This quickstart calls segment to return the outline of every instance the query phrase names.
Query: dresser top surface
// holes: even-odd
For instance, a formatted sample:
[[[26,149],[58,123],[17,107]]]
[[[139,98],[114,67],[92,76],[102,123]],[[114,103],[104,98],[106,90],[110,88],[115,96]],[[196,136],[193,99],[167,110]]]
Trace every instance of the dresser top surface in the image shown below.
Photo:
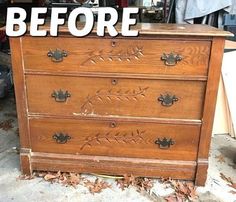
[[[233,34],[229,32],[206,25],[197,24],[191,25],[193,24],[171,24],[151,23],[137,23],[135,26],[131,26],[131,30],[138,30],[140,34],[147,35],[162,35],[183,36],[233,36]],[[69,33],[68,27],[69,26],[65,25],[64,26],[60,26],[59,29],[60,33]],[[40,26],[40,29],[46,30],[50,31],[50,25],[51,24],[47,23],[43,26]],[[121,33],[121,25],[119,22],[116,26],[116,30],[120,33]],[[78,28],[82,28],[83,27],[83,23],[78,23]],[[96,23],[92,32],[92,33],[96,33],[96,27],[97,29]]]

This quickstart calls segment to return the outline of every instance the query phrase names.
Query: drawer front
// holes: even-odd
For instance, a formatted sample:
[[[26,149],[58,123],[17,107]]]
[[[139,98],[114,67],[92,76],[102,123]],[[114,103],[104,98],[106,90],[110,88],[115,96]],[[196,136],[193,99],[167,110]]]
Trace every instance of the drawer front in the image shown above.
[[[124,116],[147,117],[190,119],[201,119],[205,88],[205,82],[189,81],[146,80],[134,79],[91,78],[93,77],[74,77],[30,75],[26,76],[26,80],[28,101],[28,109],[30,113],[36,113],[71,116]]]
[[[210,52],[211,43],[208,41],[192,41],[160,40],[110,39],[82,38],[84,39],[70,38],[39,38],[23,37],[23,45],[24,65],[26,70],[76,72],[95,72],[118,73],[152,74],[179,75],[200,75],[205,76],[207,75],[208,63]]]
[[[152,123],[131,122],[111,121],[76,120],[52,119],[31,119],[30,124],[31,144],[33,152],[44,152],[70,154],[96,155],[107,156],[135,157],[161,159],[192,160],[196,160],[200,126],[184,125],[172,125]]]

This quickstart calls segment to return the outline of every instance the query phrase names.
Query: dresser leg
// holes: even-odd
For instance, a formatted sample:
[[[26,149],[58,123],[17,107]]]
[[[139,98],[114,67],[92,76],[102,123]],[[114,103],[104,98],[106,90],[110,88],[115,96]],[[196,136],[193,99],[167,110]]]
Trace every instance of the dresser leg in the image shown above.
[[[22,175],[23,174],[31,176],[32,175],[31,162],[30,163],[31,154],[30,156],[31,150],[29,149],[21,149],[20,154],[20,163]]]
[[[196,186],[205,186],[205,184],[207,177],[208,164],[208,160],[206,159],[199,159],[198,161],[196,174],[195,183]]]

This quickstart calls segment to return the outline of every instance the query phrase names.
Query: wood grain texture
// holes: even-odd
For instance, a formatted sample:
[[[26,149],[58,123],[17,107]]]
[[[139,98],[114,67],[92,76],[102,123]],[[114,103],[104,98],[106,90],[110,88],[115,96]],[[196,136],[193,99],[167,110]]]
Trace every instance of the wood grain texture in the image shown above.
[[[27,93],[28,99],[29,113],[36,113],[73,116],[90,116],[94,117],[99,116],[126,116],[170,118],[187,119],[196,119],[200,120],[202,116],[202,105],[204,100],[205,88],[205,82],[189,81],[177,81],[155,80],[125,79],[118,79],[108,78],[98,79],[100,78],[72,77],[68,78],[59,76],[31,76],[26,76]],[[61,89],[63,92],[68,91],[71,95],[66,102],[58,103],[50,96],[54,91],[58,91]],[[164,98],[167,94],[178,97],[178,101],[174,102],[172,106],[163,106],[161,101],[157,101],[163,94]]]
[[[100,156],[92,155],[94,156],[78,155],[65,155],[44,153],[40,153],[34,152],[31,157],[32,167],[34,170],[65,171],[69,172],[86,173],[94,173],[103,174],[118,175],[131,174],[135,176],[158,177],[163,177],[167,178],[170,177],[173,179],[180,179],[193,180],[196,166],[196,162],[192,161],[168,161],[151,159],[133,158],[112,157]]]
[[[13,74],[15,93],[16,100],[17,114],[19,126],[20,142],[21,147],[24,148],[30,148],[29,141],[28,126],[27,111],[27,100],[25,88],[26,88],[25,84],[24,71],[23,59],[22,52],[22,47],[21,38],[11,38],[10,40],[11,54],[12,64]]]
[[[138,29],[141,33],[139,37],[124,38],[120,36],[113,38],[106,36],[102,38],[96,37],[96,29],[88,36],[82,39],[71,37],[66,26],[60,27],[60,33],[58,38],[47,37],[43,38],[33,38],[28,35],[21,38],[12,38],[11,43],[13,67],[21,143],[21,165],[23,173],[29,174],[34,170],[47,170],[86,173],[115,174],[119,175],[132,174],[137,176],[158,177],[168,177],[180,179],[195,180],[196,185],[204,185],[207,177],[208,158],[217,91],[224,46],[224,36],[230,36],[230,33],[203,25],[185,25],[139,24],[132,29]],[[62,62],[52,62],[52,58],[47,56],[48,51],[57,49],[66,50],[68,55],[64,57]],[[175,66],[167,66],[161,58],[165,54],[173,53],[179,60]],[[56,102],[54,94],[60,90],[69,93],[65,102]],[[165,138],[171,140],[169,149],[160,148],[158,143]],[[170,94],[169,100],[173,100],[169,107],[163,105],[163,98]],[[49,29],[47,24],[40,29]]]
[[[163,40],[119,39],[113,39],[85,38],[81,39],[71,38],[38,38],[24,37],[23,42],[24,62],[26,70],[41,70],[59,72],[95,72],[118,73],[154,74],[165,75],[179,75],[202,76],[206,76],[208,71],[208,63],[210,52],[211,41],[193,41]],[[57,49],[63,50],[68,53],[68,56],[64,58],[62,62],[53,62],[46,54],[51,50],[53,51]],[[183,59],[174,66],[166,66],[161,58],[165,54],[169,54],[173,53],[176,55],[180,55]]]
[[[36,118],[59,119],[65,119],[84,120],[98,120],[109,121],[113,118],[114,118],[118,121],[130,121],[135,122],[137,123],[141,121],[147,123],[153,123],[168,124],[187,125],[201,125],[201,120],[187,119],[177,119],[150,117],[142,117],[122,116],[118,116],[112,117],[108,115],[104,116],[95,116],[97,117],[89,116],[85,116],[81,117],[77,116],[67,116],[63,115],[61,116],[53,115],[49,115],[34,113],[30,113],[28,117],[31,118]]]
[[[32,170],[33,172],[31,164],[31,149],[21,149],[20,152],[20,162],[21,170],[22,174],[25,174],[31,176],[32,174]]]
[[[200,126],[193,126],[173,125],[150,123],[123,122],[113,119],[109,121],[70,120],[44,119],[31,119],[30,121],[31,143],[33,152],[54,152],[65,154],[65,153],[81,155],[82,154],[91,155],[95,154],[105,156],[136,157],[144,158],[186,160],[196,160],[197,154],[197,145],[199,137]],[[61,133],[69,135],[71,137],[66,144],[58,144],[52,136],[56,133]],[[159,145],[154,143],[159,139],[163,140],[165,138],[174,140],[174,145],[171,145],[169,149],[160,149]]]
[[[142,35],[150,35],[148,36],[156,35],[175,36],[208,36],[233,36],[233,34],[229,32],[218,29],[211,26],[198,24],[193,25],[191,24],[172,24],[150,23],[138,23],[134,26],[131,26],[131,30],[138,30],[141,36]],[[66,34],[70,34],[66,23],[64,26],[60,26],[59,29],[59,35]],[[50,25],[51,24],[47,23],[43,26],[40,26],[40,29],[49,31],[50,29]],[[116,24],[116,29],[120,34],[121,32],[121,23]],[[95,22],[95,24],[92,33],[92,34],[97,32],[96,28],[97,26]],[[77,25],[78,27],[82,27],[85,25],[82,23],[78,23]],[[28,29],[29,30],[30,29],[30,25],[29,24]]]
[[[183,74],[181,75],[168,75],[162,74],[164,75],[157,74],[129,73],[120,73],[96,72],[56,72],[52,70],[47,70],[46,72],[42,70],[36,70],[38,71],[32,70],[25,70],[25,74],[28,75],[42,75],[59,76],[76,77],[74,76],[82,77],[86,77],[105,78],[109,77],[116,78],[129,78],[146,79],[165,80],[173,80],[178,81],[176,80],[195,81],[207,81],[208,76],[190,75],[187,76]]]
[[[198,159],[197,164],[197,170],[195,180],[195,185],[198,186],[205,186],[205,183],[207,179],[208,169],[208,159]]]
[[[216,37],[213,39],[211,55],[210,59],[209,74],[207,85],[205,101],[204,106],[203,118],[202,120],[203,124],[201,130],[201,135],[200,139],[199,148],[198,159],[202,161],[202,159],[204,159],[206,163],[208,158],[211,139],[214,117],[216,101],[218,89],[220,75],[223,55],[224,46],[224,42],[225,42],[224,38],[218,38]],[[201,164],[197,170],[197,175],[196,173],[197,179],[195,180],[200,182],[199,183],[203,184],[205,178],[207,177],[202,177],[202,175],[207,175],[201,170],[206,170],[206,164],[205,162],[204,169],[203,169]]]

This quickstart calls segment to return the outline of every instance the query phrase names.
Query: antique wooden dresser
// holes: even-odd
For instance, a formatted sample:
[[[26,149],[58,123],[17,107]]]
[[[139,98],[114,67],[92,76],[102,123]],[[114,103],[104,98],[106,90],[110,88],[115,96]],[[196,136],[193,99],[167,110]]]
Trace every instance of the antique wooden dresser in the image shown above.
[[[70,35],[66,27],[61,27],[59,37],[32,37],[28,35],[17,38],[11,38],[11,47],[21,146],[20,158],[22,172],[29,175],[34,170],[65,171],[83,173],[95,173],[115,175],[132,174],[136,176],[161,177],[170,177],[176,179],[194,180],[197,185],[204,185],[207,174],[209,150],[218,84],[224,47],[224,37],[231,34],[204,25],[144,24],[139,24],[131,29],[138,29],[140,33],[139,37],[97,37],[95,31],[85,38],[77,38]]]

